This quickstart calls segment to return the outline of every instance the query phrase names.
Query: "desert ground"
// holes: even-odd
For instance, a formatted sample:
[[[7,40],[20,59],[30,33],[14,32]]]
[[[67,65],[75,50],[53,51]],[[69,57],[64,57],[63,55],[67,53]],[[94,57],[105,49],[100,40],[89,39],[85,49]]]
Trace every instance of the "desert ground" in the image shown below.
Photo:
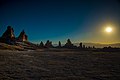
[[[120,80],[120,52],[109,52],[85,51],[66,50],[38,50],[20,51],[1,50],[0,51],[0,80]]]

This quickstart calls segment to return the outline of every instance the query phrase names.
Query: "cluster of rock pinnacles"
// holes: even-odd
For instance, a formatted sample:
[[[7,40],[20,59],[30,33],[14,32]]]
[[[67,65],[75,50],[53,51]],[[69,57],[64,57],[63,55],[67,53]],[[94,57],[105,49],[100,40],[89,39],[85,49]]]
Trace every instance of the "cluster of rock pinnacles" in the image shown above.
[[[65,45],[62,46],[61,42],[59,40],[58,44],[59,45],[55,47],[58,48],[72,48],[70,49],[75,48],[83,48],[81,49],[86,48],[85,45],[84,46],[81,42],[78,47],[74,45],[73,44],[70,39],[68,39]],[[55,46],[52,45],[52,41],[47,40],[47,42],[45,44],[41,41],[39,45],[37,45],[41,48],[53,48]]]
[[[8,43],[9,44],[14,44],[17,40],[19,42],[23,42],[28,40],[28,36],[26,34],[24,30],[20,33],[18,37],[15,37],[14,33],[14,29],[10,26],[8,26],[7,29],[0,38],[0,42]]]
[[[28,37],[25,32],[24,30],[20,33],[18,37],[15,37],[14,33],[14,29],[10,26],[8,26],[7,29],[0,38],[0,42],[3,42],[9,44],[15,44],[17,42],[28,42]],[[73,44],[70,39],[68,39],[65,45],[62,46],[61,42],[59,41],[57,48],[77,48],[77,46],[73,45]],[[41,40],[41,43],[37,46],[40,48],[51,48],[55,47],[52,45],[52,41],[46,40],[48,41],[44,44]],[[81,42],[78,47],[81,48],[85,48],[85,45],[81,45],[83,44]]]

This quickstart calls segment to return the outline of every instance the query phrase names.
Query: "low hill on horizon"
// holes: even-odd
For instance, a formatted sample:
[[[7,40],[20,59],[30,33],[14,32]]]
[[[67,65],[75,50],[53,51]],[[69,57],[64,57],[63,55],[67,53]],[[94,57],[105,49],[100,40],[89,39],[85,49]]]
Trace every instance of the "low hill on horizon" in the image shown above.
[[[87,46],[85,47],[90,47],[88,46],[92,47],[95,46],[93,47],[100,48],[109,47],[109,46],[113,47],[120,48],[120,43],[107,44],[95,43],[87,43],[83,42],[83,45]],[[80,43],[72,43],[76,46],[79,46]],[[53,44],[54,46],[58,46],[58,44]],[[60,44],[63,46],[64,46],[64,44]]]
[[[108,46],[120,48],[120,43],[107,44],[95,43],[84,43],[82,44],[86,46],[86,47],[90,46],[91,47],[96,46],[94,47],[99,48],[108,47]],[[79,43],[74,43],[74,45],[79,46]]]

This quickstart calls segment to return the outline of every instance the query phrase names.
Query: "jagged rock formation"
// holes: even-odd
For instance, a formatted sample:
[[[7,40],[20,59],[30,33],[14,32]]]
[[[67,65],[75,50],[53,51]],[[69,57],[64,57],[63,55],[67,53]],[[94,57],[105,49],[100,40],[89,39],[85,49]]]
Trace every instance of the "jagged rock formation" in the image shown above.
[[[52,41],[47,40],[46,44],[45,45],[46,48],[52,48],[53,47],[52,42]]]
[[[66,48],[74,48],[75,47],[70,40],[71,39],[68,39],[66,44],[63,46]]]
[[[61,47],[61,42],[59,40],[59,44],[58,47],[61,48],[62,46]]]
[[[94,49],[95,49],[95,46],[91,47]]]
[[[3,42],[9,44],[16,44],[16,42],[23,42],[28,41],[28,37],[24,31],[25,30],[22,31],[18,37],[18,38],[15,37],[13,28],[10,26],[8,26],[7,29],[0,38],[0,42]]]
[[[83,46],[81,42],[79,45],[79,48],[83,48]]]
[[[25,32],[24,29],[17,38],[15,37],[13,28],[10,26],[8,26],[7,29],[0,38],[0,42],[10,44],[14,44],[16,46],[20,46],[21,48],[28,49],[28,48],[31,49],[35,48],[33,49],[38,48],[53,48],[54,47],[55,48],[52,44],[52,41],[47,40],[46,44],[44,45],[42,41],[41,41],[40,45],[36,45],[31,43],[28,41],[28,37]],[[86,46],[81,43],[80,42],[79,47],[73,45],[73,44],[69,38],[64,46],[61,46],[61,42],[59,40],[59,43],[57,47],[56,48],[67,48],[74,49],[72,48],[77,49],[79,49],[77,48],[82,49],[86,49],[87,48]],[[89,48],[90,48],[92,47],[88,47]],[[94,46],[93,48],[95,48]]]
[[[13,28],[10,26],[8,26],[6,31],[5,31],[0,39],[1,42],[10,43],[8,44],[13,44],[15,41],[15,37]]]
[[[25,32],[24,29],[20,34],[17,39],[17,41],[23,42],[24,41],[28,41],[28,37]]]
[[[0,38],[0,42],[2,45],[2,43],[7,45],[1,47],[4,47],[2,48],[13,50],[30,50],[28,49],[33,50],[34,50],[38,48],[39,47],[34,44],[28,41],[28,37],[25,32],[24,29],[17,38],[15,37],[13,28],[10,26],[8,26],[7,29]],[[42,47],[43,46],[45,45],[41,43]]]
[[[41,40],[41,42],[39,46],[40,48],[44,48],[44,44]]]
[[[86,47],[84,44],[83,46],[84,50]]]

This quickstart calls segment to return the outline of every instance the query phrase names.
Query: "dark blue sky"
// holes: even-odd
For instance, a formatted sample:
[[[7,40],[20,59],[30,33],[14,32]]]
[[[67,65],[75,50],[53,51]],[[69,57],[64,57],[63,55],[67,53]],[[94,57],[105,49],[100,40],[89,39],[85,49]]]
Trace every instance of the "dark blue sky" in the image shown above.
[[[15,35],[18,36],[20,32],[24,29],[29,38],[30,41],[35,42],[45,41],[49,39],[50,40],[51,40],[55,43],[59,41],[60,40],[63,42],[65,42],[67,38],[69,38],[74,42],[81,42],[79,41],[86,42],[94,42],[107,43],[120,42],[120,36],[119,38],[120,30],[120,1],[118,0],[0,0],[0,36],[5,31],[7,26],[9,25],[13,27],[15,31]],[[107,34],[102,32],[103,28],[107,25],[112,25],[114,28],[114,34],[108,35]]]

